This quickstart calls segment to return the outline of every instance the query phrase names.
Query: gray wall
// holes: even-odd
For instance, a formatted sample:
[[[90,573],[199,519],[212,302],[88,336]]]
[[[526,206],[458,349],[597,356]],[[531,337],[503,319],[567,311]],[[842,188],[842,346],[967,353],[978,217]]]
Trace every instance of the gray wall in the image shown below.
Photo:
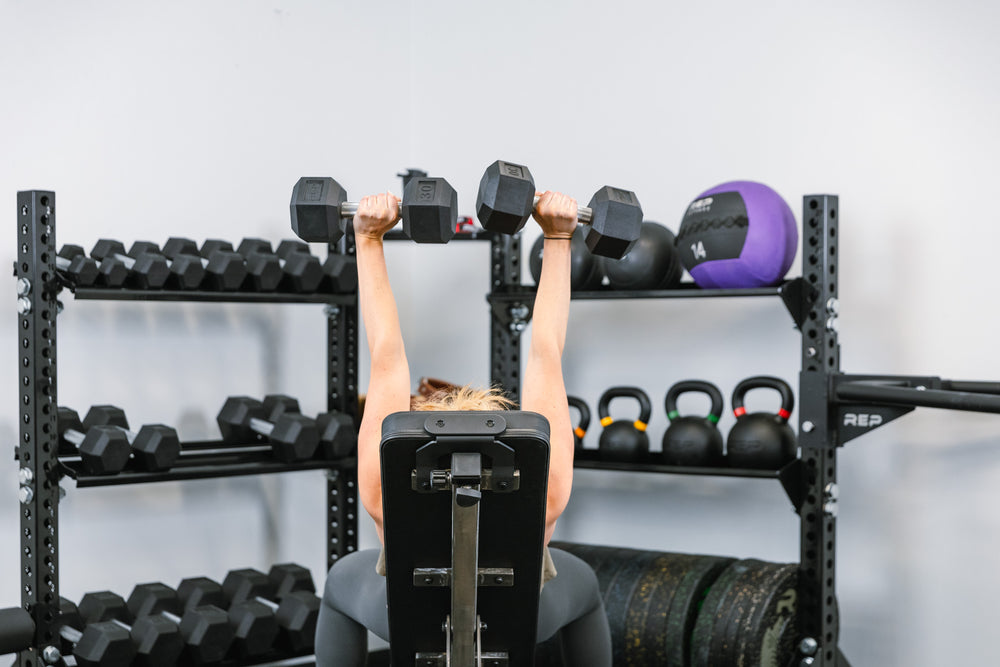
[[[1000,368],[993,351],[998,317],[990,305],[998,213],[989,204],[997,173],[1000,41],[995,40],[996,4],[971,2],[713,3],[317,2],[1,2],[0,190],[13,215],[15,190],[44,187],[58,192],[59,241],[91,246],[97,238],[286,236],[289,188],[301,174],[334,175],[355,195],[399,186],[394,173],[411,165],[448,177],[460,192],[461,213],[470,214],[481,169],[498,157],[528,163],[540,184],[584,198],[605,182],[635,189],[648,216],[675,228],[687,203],[706,187],[741,177],[770,183],[799,211],[802,194],[828,191],[841,195],[841,334],[844,370],[996,379]],[[842,455],[838,553],[842,646],[855,665],[994,664],[1000,656],[992,631],[1000,580],[991,564],[1000,540],[996,486],[1000,473],[996,418],[923,410],[848,446]],[[60,403],[81,408],[104,401],[123,405],[133,422],[179,423],[185,438],[212,436],[214,414],[226,394],[288,391],[313,412],[323,407],[323,318],[319,308],[80,303],[68,301],[59,326]],[[230,568],[294,558],[323,576],[323,480],[320,473],[75,491],[62,502],[62,591],[71,598],[105,586],[125,591],[139,581],[222,574]],[[592,401],[610,384],[635,383],[660,396],[677,379],[702,376],[728,389],[748,374],[767,373],[797,379],[797,336],[778,300],[714,300],[710,302],[574,302],[564,366],[570,390]],[[797,522],[778,486],[768,482],[580,472],[558,536],[564,539],[789,560],[797,558]],[[488,381],[487,248],[469,244],[430,248],[397,243],[387,250],[413,372],[472,382]],[[0,458],[0,601],[18,600],[16,469],[9,450],[16,436],[14,300],[0,326],[1,432],[8,454]],[[659,409],[648,431],[657,442],[666,424]],[[0,261],[10,265],[15,245],[0,244]],[[366,524],[362,546],[377,543]]]

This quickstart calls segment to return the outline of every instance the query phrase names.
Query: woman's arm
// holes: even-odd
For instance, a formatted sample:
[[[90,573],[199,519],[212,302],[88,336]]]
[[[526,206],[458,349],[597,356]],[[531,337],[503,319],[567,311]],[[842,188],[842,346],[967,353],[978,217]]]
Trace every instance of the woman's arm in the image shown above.
[[[542,414],[550,423],[550,454],[545,526],[545,543],[549,543],[556,521],[568,503],[572,485],[574,444],[561,364],[561,358],[565,342],[570,298],[570,239],[576,225],[577,201],[561,193],[546,192],[541,196],[533,215],[542,228],[544,237],[542,268],[533,310],[531,342],[523,380],[521,408]]]
[[[389,280],[383,247],[383,234],[393,227],[398,217],[398,199],[387,193],[361,198],[354,220],[359,286],[359,303],[371,359],[370,376],[363,418],[359,429],[358,448],[358,483],[360,500],[375,522],[380,541],[384,541],[379,449],[382,421],[390,413],[409,410],[410,392],[410,376],[395,301]]]

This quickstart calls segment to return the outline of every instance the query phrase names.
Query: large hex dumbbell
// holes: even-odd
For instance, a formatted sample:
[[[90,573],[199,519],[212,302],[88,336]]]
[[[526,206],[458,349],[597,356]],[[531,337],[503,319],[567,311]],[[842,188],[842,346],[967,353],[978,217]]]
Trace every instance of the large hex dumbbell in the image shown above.
[[[244,238],[238,247],[237,252],[244,257],[251,277],[261,276],[255,285],[257,289],[265,291],[276,290],[284,280],[288,290],[298,292],[314,292],[324,276],[318,259],[309,252],[308,245],[293,241],[281,241],[276,254],[269,241],[257,238]]]
[[[247,271],[242,257],[232,249],[231,245],[223,241],[206,241],[201,250],[193,240],[181,237],[171,237],[164,243],[163,254],[173,261],[192,261],[196,258],[206,271],[203,288],[226,291],[235,291],[241,287],[247,276]]]
[[[183,608],[176,591],[159,582],[136,585],[128,599],[127,612],[137,619],[149,617],[162,617],[175,623],[185,644],[182,654],[184,664],[204,665],[217,663],[224,659],[234,640],[234,634],[225,611],[217,606],[205,604],[188,609]]]
[[[61,640],[57,653],[48,653],[46,659],[54,664],[62,664],[62,653],[72,653],[79,667],[126,667],[132,663],[136,656],[136,649],[128,631],[119,624],[109,621],[85,624],[75,604],[64,598],[60,598],[59,633]]]
[[[91,256],[96,259],[101,260],[112,258],[122,262],[129,271],[129,279],[134,287],[141,289],[158,289],[163,287],[171,273],[165,258],[161,255],[143,252],[134,246],[127,254],[124,247],[120,242],[109,239],[100,239],[91,251]]]
[[[249,396],[228,397],[217,417],[217,421],[224,440],[233,443],[246,443],[264,439],[270,444],[275,457],[284,462],[302,461],[312,457],[319,444],[319,432],[315,421],[298,413],[297,407],[293,410],[280,409],[276,410]]]
[[[56,259],[56,266],[59,271],[68,278],[71,283],[76,286],[85,287],[95,284],[100,274],[99,268],[95,260],[86,256],[84,249],[80,246],[66,243],[58,252]],[[124,266],[121,271],[125,271]]]
[[[168,470],[175,464],[180,454],[181,446],[176,430],[163,424],[144,424],[137,433],[131,431],[125,414],[121,408],[111,405],[95,405],[90,408],[82,423],[84,430],[88,431],[96,427],[111,427],[119,429],[127,440],[131,448],[133,458],[139,469],[152,472]]]
[[[85,429],[77,412],[69,408],[59,407],[57,411],[58,428],[60,436],[59,454],[68,455],[80,455],[84,471],[97,475],[118,473],[125,467],[129,459],[130,445],[124,433],[118,428],[107,426],[101,426]]]
[[[167,258],[156,243],[149,241],[135,241],[129,250],[132,255],[145,252],[164,257],[164,261],[169,260],[170,275],[164,287],[186,290],[196,290],[201,284],[205,275],[205,269],[199,257],[181,253],[173,259]]]
[[[223,591],[226,598],[232,605],[248,601],[256,601],[269,607],[274,611],[280,631],[276,645],[292,652],[302,652],[313,648],[317,622],[320,606],[320,599],[313,593],[307,590],[290,590],[278,599],[277,588],[267,574],[253,569],[229,571],[223,582]]]
[[[487,168],[480,182],[476,206],[477,216],[485,229],[506,234],[513,234],[521,230],[533,211],[538,199],[533,178],[528,167],[498,160]],[[618,259],[624,256],[639,239],[643,217],[642,209],[634,192],[606,186],[595,192],[587,207],[578,207],[578,221],[589,225],[585,240],[590,251],[595,254]]]
[[[336,243],[343,235],[346,227],[345,218],[352,217],[357,211],[357,202],[347,202],[346,190],[330,177],[303,177],[294,185],[291,201],[291,226],[296,235],[308,242],[321,242]],[[418,243],[446,243],[455,235],[457,221],[457,193],[445,179],[437,177],[414,177],[405,185],[399,213],[403,222],[403,230],[409,238]]]
[[[111,591],[100,591],[85,594],[80,603],[79,613],[85,623],[113,623],[125,631],[133,646],[134,664],[146,667],[172,667],[176,665],[185,646],[185,641],[177,623],[173,620],[159,615],[147,615],[139,617],[131,613],[124,599]]]

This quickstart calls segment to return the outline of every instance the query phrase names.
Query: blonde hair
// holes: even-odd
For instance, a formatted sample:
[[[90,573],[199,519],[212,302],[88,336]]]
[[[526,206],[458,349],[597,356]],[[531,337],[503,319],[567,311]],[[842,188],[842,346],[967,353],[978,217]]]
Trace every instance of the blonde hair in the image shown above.
[[[517,403],[504,395],[499,387],[478,388],[467,385],[438,391],[426,396],[418,395],[411,398],[411,411],[444,411],[475,410],[480,411],[517,409]]]

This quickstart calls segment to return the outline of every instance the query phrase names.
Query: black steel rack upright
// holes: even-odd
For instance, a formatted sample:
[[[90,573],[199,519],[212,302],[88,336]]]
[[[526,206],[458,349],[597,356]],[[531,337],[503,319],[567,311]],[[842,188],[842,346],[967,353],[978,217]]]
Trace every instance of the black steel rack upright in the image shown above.
[[[574,292],[571,298],[586,300],[780,296],[801,334],[802,373],[800,379],[799,442],[802,457],[779,471],[768,471],[716,468],[687,468],[674,466],[601,462],[596,454],[589,451],[576,454],[576,467],[686,474],[778,478],[800,516],[800,563],[799,618],[802,635],[815,641],[806,643],[804,656],[809,653],[815,667],[835,667],[849,664],[837,647],[838,619],[835,597],[835,560],[837,497],[836,470],[838,441],[835,426],[828,418],[835,398],[830,394],[833,377],[839,376],[840,360],[837,333],[837,197],[829,195],[804,196],[803,211],[803,275],[772,288],[736,289],[700,289],[688,284],[673,290],[636,291],[604,290]],[[494,240],[492,260],[491,325],[491,378],[517,400],[520,389],[520,337],[531,318],[535,288],[521,285],[519,239]]]
[[[356,459],[283,464],[264,457],[218,456],[205,465],[182,467],[159,473],[128,472],[107,476],[88,476],[77,467],[57,459],[59,433],[57,421],[57,316],[63,306],[59,298],[67,286],[56,269],[56,193],[34,190],[17,193],[17,277],[19,418],[20,432],[14,455],[19,463],[21,574],[21,603],[34,619],[36,629],[32,649],[20,652],[16,665],[30,667],[40,664],[42,651],[56,643],[59,606],[59,501],[63,492],[59,484],[65,476],[75,480],[77,487],[216,477],[314,469],[328,469],[326,508],[328,567],[338,558],[357,549],[358,508]],[[357,417],[358,343],[359,324],[357,294],[302,294],[115,289],[109,288],[75,289],[75,299],[90,299],[266,303],[323,303],[327,322],[327,408]],[[355,254],[352,235],[329,247],[331,253]],[[196,447],[207,443],[185,443]]]

